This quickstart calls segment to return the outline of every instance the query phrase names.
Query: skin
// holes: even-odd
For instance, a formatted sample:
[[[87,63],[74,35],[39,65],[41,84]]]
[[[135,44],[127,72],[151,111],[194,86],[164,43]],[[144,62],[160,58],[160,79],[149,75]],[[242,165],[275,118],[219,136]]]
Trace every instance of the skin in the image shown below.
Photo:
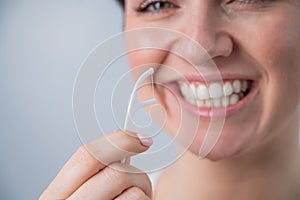
[[[279,0],[250,3],[241,4],[237,1],[213,0],[184,0],[170,1],[168,5],[176,5],[176,7],[168,7],[159,11],[142,13],[136,11],[143,0],[127,0],[125,6],[125,30],[146,27],[160,27],[175,30],[188,36],[202,45],[217,66],[221,74],[227,73],[238,76],[243,76],[255,81],[258,85],[256,95],[245,108],[226,119],[224,128],[217,144],[204,160],[199,160],[198,153],[209,123],[205,120],[196,131],[196,139],[187,152],[173,165],[167,169],[161,177],[153,195],[151,193],[151,186],[148,176],[144,173],[125,173],[126,170],[138,172],[134,167],[118,163],[122,158],[146,151],[151,143],[151,138],[146,146],[132,133],[125,133],[118,131],[108,134],[110,144],[104,138],[100,138],[88,145],[92,151],[82,147],[73,155],[42,195],[40,199],[166,199],[244,199],[268,199],[272,200],[283,199],[296,200],[300,198],[300,172],[300,161],[298,139],[300,88],[299,78],[300,74],[300,42],[299,38],[300,28],[300,3],[296,0]],[[153,50],[136,52],[128,55],[131,70],[142,64],[157,63],[169,66],[183,74],[195,74],[193,68],[184,60],[166,51]],[[168,121],[165,128],[170,135],[175,135],[180,120],[179,109],[175,97],[163,87],[155,86],[156,98],[166,111]],[[153,93],[150,87],[144,87],[139,94],[141,98],[147,98]],[[161,71],[156,69],[155,77],[166,77]],[[196,116],[190,115],[182,120],[190,120]]]
[[[118,199],[149,200],[152,194],[150,181],[147,175],[134,167],[120,163],[119,161],[126,157],[131,156],[146,151],[151,144],[151,139],[144,138],[143,140],[147,140],[147,145],[145,145],[136,137],[136,133],[132,133],[119,131],[107,134],[106,138],[102,137],[86,145],[79,148],[64,166],[40,197],[41,200],[45,199],[92,199],[99,200]]]
[[[159,11],[135,12],[142,1],[127,0],[125,8],[125,30],[146,27],[159,27],[172,29],[185,34],[202,45],[213,59],[222,74],[230,73],[242,77],[248,77],[258,83],[258,90],[253,100],[248,104],[246,108],[226,119],[225,125],[217,144],[204,161],[199,161],[197,154],[209,123],[204,121],[197,131],[196,141],[185,155],[161,177],[154,199],[198,199],[202,197],[208,199],[233,199],[232,192],[236,195],[235,199],[299,199],[299,174],[296,169],[300,167],[299,162],[298,131],[299,115],[298,107],[300,86],[299,82],[300,68],[299,49],[300,41],[298,37],[300,30],[300,14],[299,1],[287,0],[270,1],[240,4],[236,1],[211,1],[203,0],[169,1],[177,7],[166,8]],[[171,67],[183,74],[195,73],[189,64],[178,57],[162,51],[141,51],[129,55],[129,61],[132,69],[144,63],[160,63]],[[180,114],[174,96],[164,88],[156,87],[156,97],[164,107],[168,114],[168,122],[166,128],[172,136],[178,127],[173,128],[180,120]],[[141,91],[141,96],[147,96],[151,91],[150,88]],[[177,190],[173,189],[183,185],[188,186]],[[195,176],[202,177],[195,180]]]

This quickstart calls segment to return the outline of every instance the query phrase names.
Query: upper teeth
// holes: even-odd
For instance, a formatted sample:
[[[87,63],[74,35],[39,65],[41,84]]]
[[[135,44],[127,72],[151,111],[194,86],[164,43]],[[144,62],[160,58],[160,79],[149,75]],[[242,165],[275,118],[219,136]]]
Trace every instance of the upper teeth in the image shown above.
[[[249,87],[249,83],[245,80],[241,81],[242,80],[235,80],[233,81],[226,81],[222,84],[218,83],[211,83],[208,87],[204,84],[196,82],[192,83],[188,83],[186,82],[180,83],[180,90],[185,99],[190,102],[190,103],[199,107],[211,107],[212,105],[215,107],[220,107],[221,105],[225,107],[237,103],[242,93],[246,91]]]

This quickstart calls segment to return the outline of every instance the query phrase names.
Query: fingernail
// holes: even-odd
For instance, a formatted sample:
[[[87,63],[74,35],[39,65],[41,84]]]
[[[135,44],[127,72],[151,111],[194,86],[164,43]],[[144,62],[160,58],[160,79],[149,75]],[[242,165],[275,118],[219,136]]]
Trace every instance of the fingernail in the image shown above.
[[[137,134],[138,137],[142,145],[148,147],[152,145],[153,143],[153,142],[152,138],[146,135],[141,134]]]

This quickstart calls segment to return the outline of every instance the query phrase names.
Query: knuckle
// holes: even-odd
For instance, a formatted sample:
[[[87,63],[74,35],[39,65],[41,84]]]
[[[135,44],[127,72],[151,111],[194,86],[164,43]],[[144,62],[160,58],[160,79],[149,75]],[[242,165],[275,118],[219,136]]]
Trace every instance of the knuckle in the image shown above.
[[[89,162],[91,159],[94,160],[92,156],[88,151],[85,146],[82,146],[78,148],[75,155],[78,161],[81,162],[86,163],[84,162]]]
[[[127,182],[128,182],[128,176],[123,172],[118,169],[117,169],[110,165],[111,166],[109,166],[102,170],[102,172],[105,178],[109,182],[116,185],[122,185]]]
[[[74,156],[75,162],[79,163],[80,164],[89,165],[93,165],[98,162],[97,161],[91,154],[87,149],[85,146],[82,146],[78,148]]]

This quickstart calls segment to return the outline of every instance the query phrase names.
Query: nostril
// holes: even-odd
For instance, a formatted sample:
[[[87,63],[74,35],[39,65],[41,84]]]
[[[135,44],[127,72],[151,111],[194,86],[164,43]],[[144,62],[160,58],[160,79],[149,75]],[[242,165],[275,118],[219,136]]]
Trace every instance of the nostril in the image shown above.
[[[229,34],[225,33],[221,33],[217,35],[215,47],[213,50],[210,55],[214,58],[215,57],[228,57],[232,54],[234,47],[234,42],[232,38]]]

